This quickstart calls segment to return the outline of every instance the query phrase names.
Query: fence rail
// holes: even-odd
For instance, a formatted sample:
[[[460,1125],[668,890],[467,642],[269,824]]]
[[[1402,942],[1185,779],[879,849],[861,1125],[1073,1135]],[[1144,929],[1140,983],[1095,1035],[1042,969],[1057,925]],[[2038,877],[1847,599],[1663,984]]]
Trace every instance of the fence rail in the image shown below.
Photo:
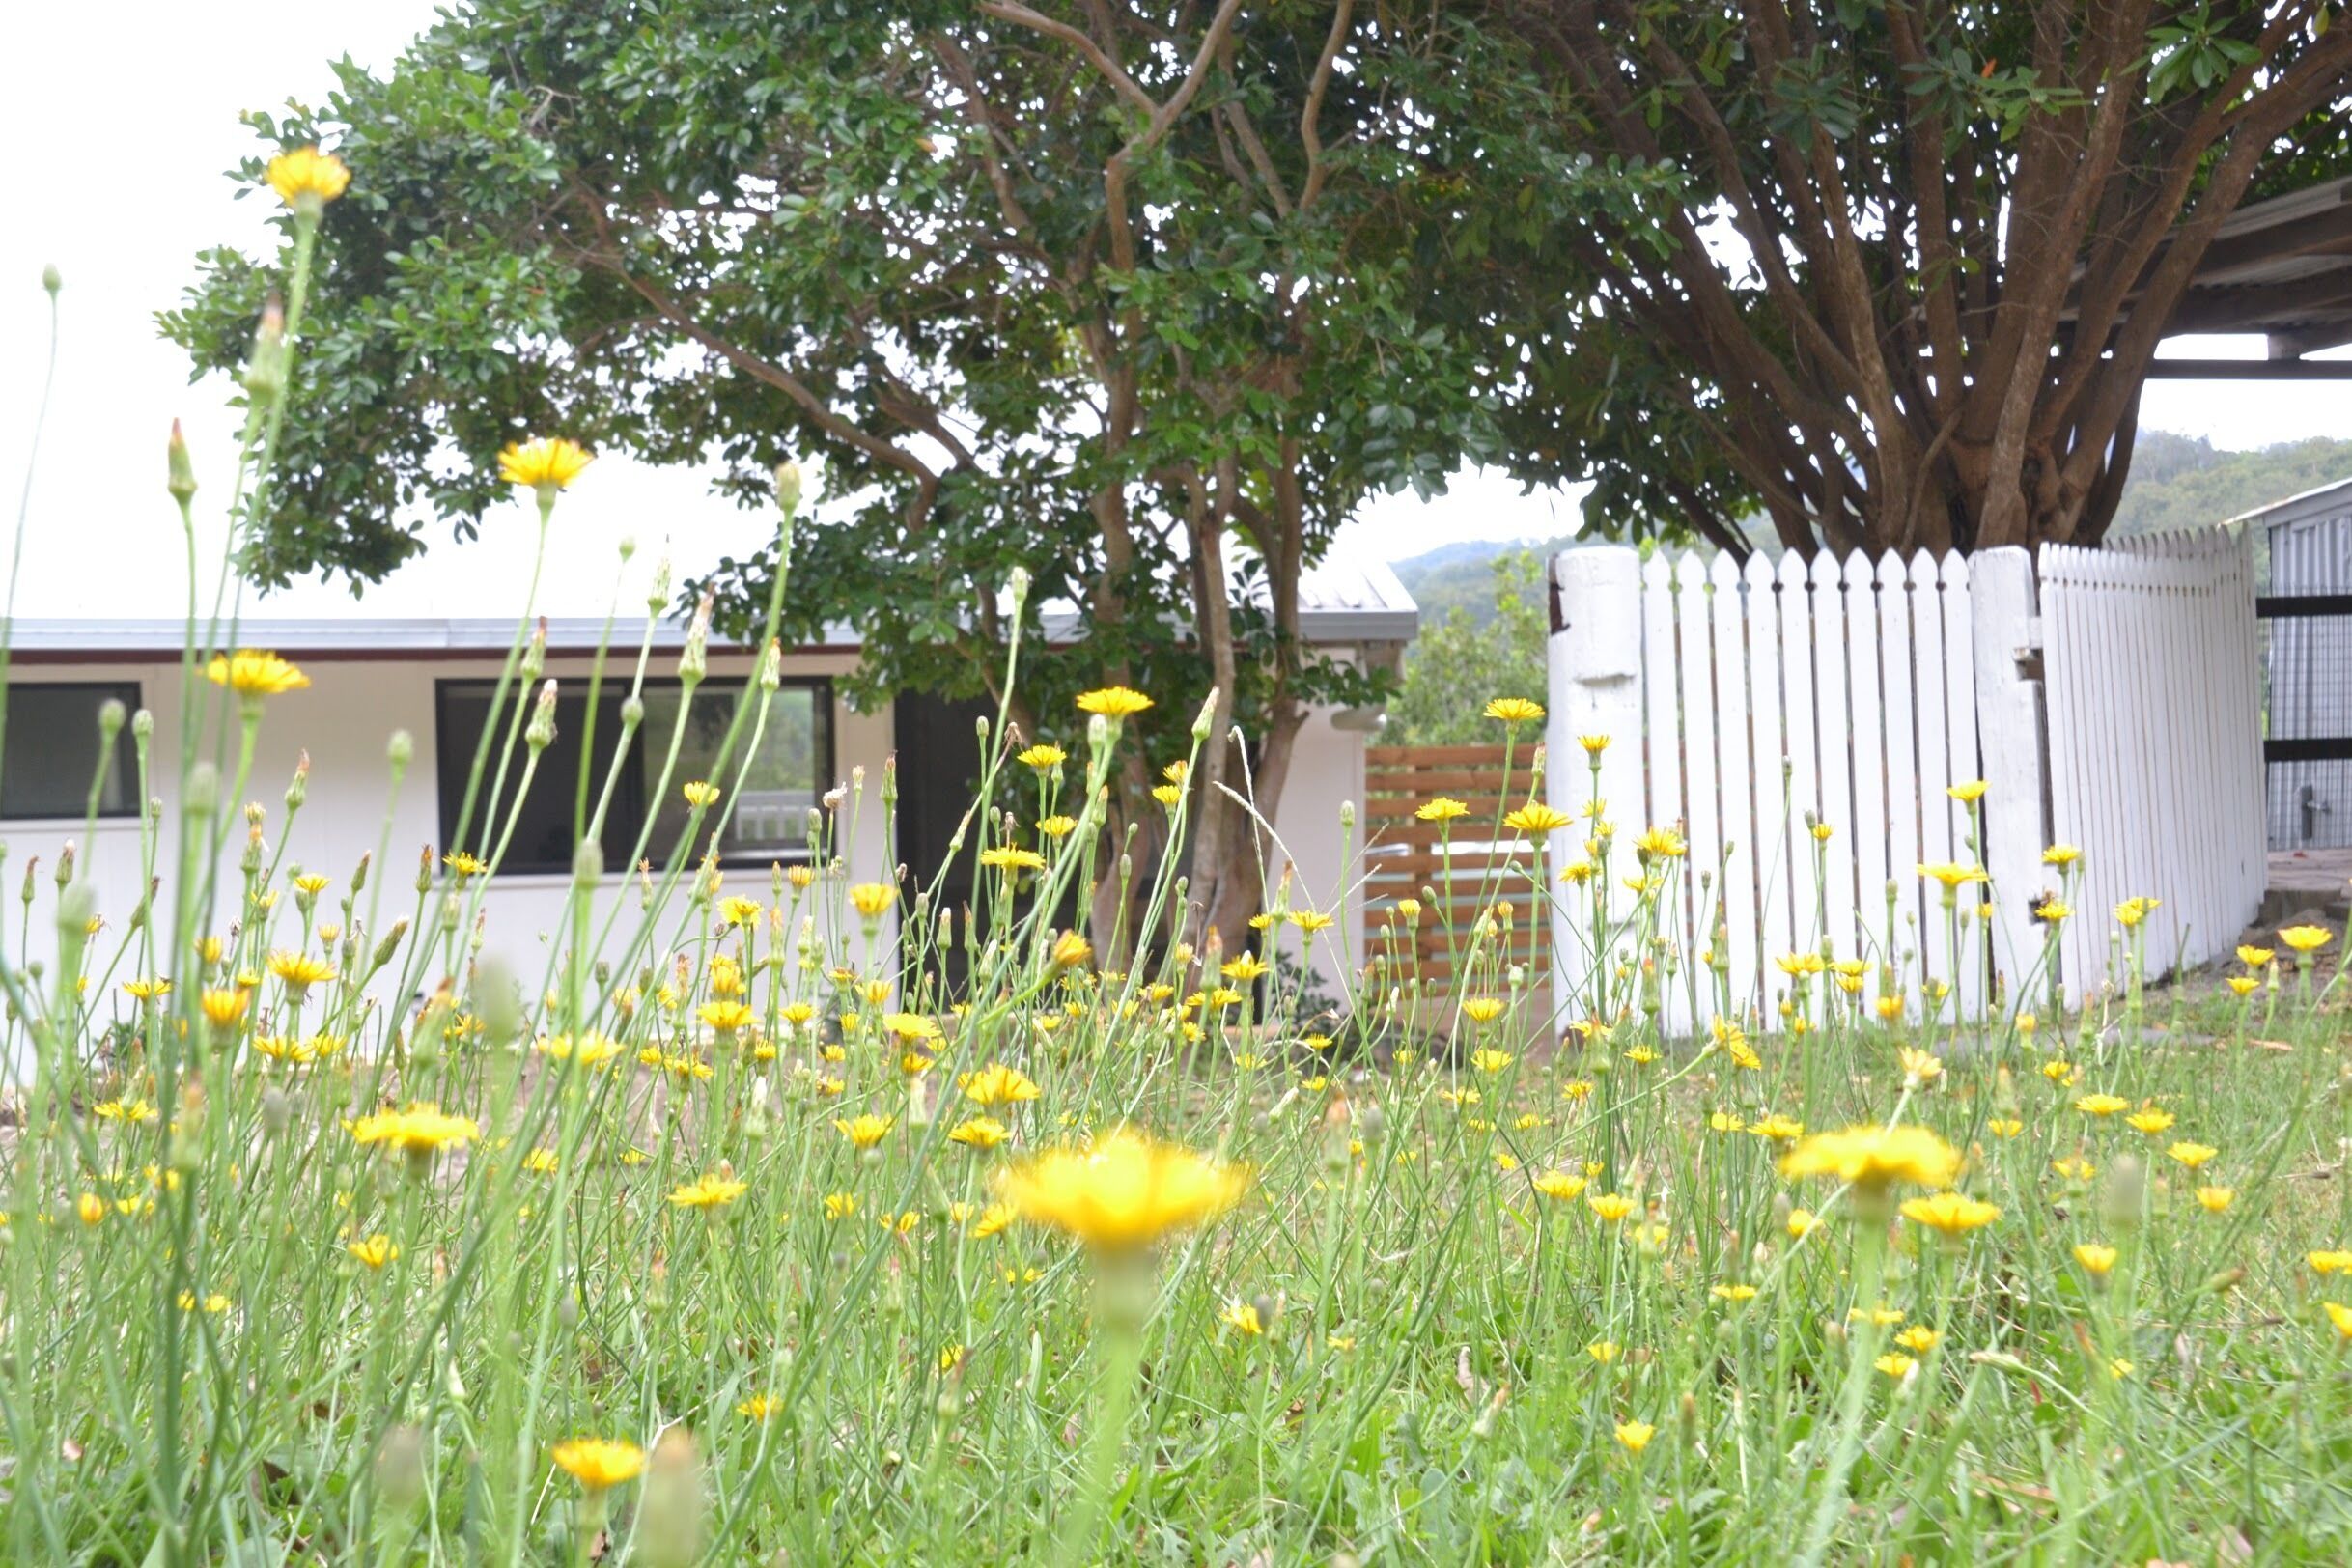
[[[1365,755],[1367,958],[1382,987],[1418,979],[1429,991],[1453,992],[1470,985],[1499,990],[1513,966],[1523,967],[1530,988],[1549,989],[1550,915],[1538,877],[1537,843],[1499,826],[1500,817],[1529,798],[1534,743],[1517,745],[1368,746]],[[1415,812],[1438,795],[1464,801],[1469,813],[1445,825],[1420,821]],[[1477,936],[1481,916],[1495,917],[1488,936]],[[1417,917],[1405,915],[1406,900],[1419,907]]]

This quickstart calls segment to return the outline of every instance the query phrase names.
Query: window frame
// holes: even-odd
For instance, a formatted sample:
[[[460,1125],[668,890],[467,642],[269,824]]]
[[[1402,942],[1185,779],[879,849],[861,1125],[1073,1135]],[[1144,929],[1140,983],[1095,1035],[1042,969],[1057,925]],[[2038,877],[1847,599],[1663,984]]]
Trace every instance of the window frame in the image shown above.
[[[5,697],[12,703],[18,692],[92,690],[100,694],[92,715],[109,695],[124,699],[126,713],[136,714],[144,706],[143,684],[137,680],[110,680],[100,679],[11,681],[6,683]],[[119,810],[99,806],[95,819],[100,823],[133,821],[142,817],[144,801],[139,796],[136,752],[128,722],[115,740],[126,774],[125,794],[128,802]],[[0,822],[12,825],[83,822],[87,815],[86,805],[65,814],[10,814],[6,809],[4,799],[0,799]],[[5,766],[5,756],[0,754],[0,766]]]
[[[435,677],[434,684],[434,718],[436,754],[435,774],[435,835],[446,840],[463,798],[451,798],[440,765],[453,756],[450,699],[454,690],[468,688],[488,693],[496,689],[497,678],[494,674]],[[823,719],[814,770],[814,790],[820,797],[832,785],[838,747],[834,679],[828,675],[783,676],[777,689],[810,691]],[[497,882],[569,878],[572,865],[565,863],[503,863],[493,876]],[[719,866],[729,870],[765,869],[771,863],[806,862],[810,854],[803,845],[784,854],[721,856]],[[697,686],[697,697],[719,689],[749,693],[756,680],[749,675],[709,675]],[[599,701],[625,701],[635,682],[606,680],[598,690]],[[674,676],[647,676],[641,686],[645,692],[682,689],[685,684]],[[559,679],[559,700],[587,697],[585,678]],[[518,691],[526,704],[536,699],[533,691],[518,679],[511,685],[510,699]],[[458,737],[468,766],[478,734]],[[606,881],[626,876],[629,867],[607,867]],[[655,781],[650,765],[642,781],[648,791]],[[642,727],[634,740],[641,747],[647,744]],[[649,750],[642,760],[657,765]],[[656,811],[658,803],[648,800],[647,809]]]

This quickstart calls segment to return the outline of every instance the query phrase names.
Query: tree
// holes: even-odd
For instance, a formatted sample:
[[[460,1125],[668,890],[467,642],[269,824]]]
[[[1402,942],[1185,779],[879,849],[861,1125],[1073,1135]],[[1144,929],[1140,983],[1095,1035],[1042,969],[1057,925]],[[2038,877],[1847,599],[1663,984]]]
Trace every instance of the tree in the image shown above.
[[[1493,14],[1530,42],[1567,90],[1595,154],[1646,172],[1630,213],[1570,223],[1521,264],[1532,374],[1513,424],[1519,471],[1534,480],[1592,473],[1594,520],[1621,527],[1667,513],[1736,551],[1731,520],[1760,507],[1789,548],[1942,549],[2100,539],[2129,472],[2142,382],[2222,224],[2265,179],[2302,183],[2352,170],[2341,115],[2352,40],[2318,0],[2265,5],[1878,0],[1770,0],[1739,6],[1670,0],[1496,0]],[[1590,296],[1555,286],[1561,250],[1601,285]]]
[[[768,5],[747,0],[487,0],[446,16],[379,79],[346,63],[328,103],[254,121],[265,150],[324,140],[352,166],[353,189],[327,213],[301,402],[314,415],[286,435],[283,483],[247,545],[260,578],[339,570],[359,585],[424,547],[424,511],[468,533],[495,494],[491,454],[522,431],[558,431],[661,463],[721,459],[726,492],[756,503],[776,460],[819,448],[841,504],[800,538],[789,612],[797,633],[847,617],[864,633],[863,689],[972,694],[1001,669],[1005,578],[1019,565],[1036,576],[1028,615],[1053,600],[1082,607],[1084,641],[1034,658],[1015,709],[1029,735],[1072,734],[1070,695],[1090,685],[1134,685],[1159,701],[1109,804],[1112,835],[1167,830],[1149,790],[1211,690],[1218,694],[1196,784],[1191,894],[1232,946],[1261,894],[1248,833],[1219,787],[1238,778],[1242,736],[1261,807],[1278,800],[1307,705],[1375,697],[1374,678],[1301,644],[1298,582],[1369,490],[1438,484],[1463,461],[1496,455],[1497,343],[1489,324],[1434,310],[1448,278],[1485,269],[1492,243],[1529,242],[1608,186],[1569,151],[1526,50],[1439,3],[1032,5],[1014,0]],[[263,302],[263,271],[242,255],[217,250],[170,331],[206,370],[235,364]],[[708,585],[740,629],[780,567],[771,549],[730,560]]]
[[[1481,615],[1466,605],[1454,604],[1440,618],[1427,621],[1407,655],[1400,692],[1388,704],[1386,739],[1393,743],[1415,745],[1481,744],[1494,741],[1495,725],[1481,715],[1488,696],[1534,696],[1541,700],[1548,687],[1549,618],[1546,605],[1547,553],[1524,549],[1501,552],[1488,561],[1491,614]]]

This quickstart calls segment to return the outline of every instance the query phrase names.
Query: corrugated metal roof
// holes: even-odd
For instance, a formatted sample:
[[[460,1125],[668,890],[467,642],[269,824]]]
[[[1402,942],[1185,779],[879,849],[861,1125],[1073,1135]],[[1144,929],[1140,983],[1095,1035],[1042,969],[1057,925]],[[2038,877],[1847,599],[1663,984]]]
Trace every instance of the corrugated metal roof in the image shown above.
[[[2345,479],[2310,489],[2251,510],[2227,519],[2228,524],[2246,523],[2276,527],[2303,520],[2312,516],[2352,509],[2352,479]]]

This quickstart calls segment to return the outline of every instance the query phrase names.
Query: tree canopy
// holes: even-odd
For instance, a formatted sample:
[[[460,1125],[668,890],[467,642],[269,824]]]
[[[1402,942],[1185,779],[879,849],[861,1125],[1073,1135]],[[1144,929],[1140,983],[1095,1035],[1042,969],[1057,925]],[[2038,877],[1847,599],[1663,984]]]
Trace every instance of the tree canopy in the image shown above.
[[[1242,834],[1216,789],[1240,764],[1225,726],[1239,723],[1262,800],[1276,799],[1306,703],[1376,697],[1376,676],[1300,643],[1298,580],[1368,491],[1438,484],[1463,461],[1498,457],[1497,392],[1516,372],[1484,324],[1440,308],[1448,279],[1483,272],[1498,243],[1530,248],[1610,186],[1573,148],[1525,48],[1437,3],[1031,7],[1017,0],[834,0],[783,7],[740,0],[486,0],[447,15],[380,78],[346,63],[328,101],[253,120],[263,152],[323,140],[351,165],[353,185],[325,220],[301,399],[314,415],[285,434],[284,481],[249,542],[257,577],[337,571],[364,584],[424,547],[433,516],[464,534],[495,496],[493,452],[523,432],[556,431],[659,463],[719,461],[730,495],[756,503],[777,460],[820,450],[836,501],[798,541],[791,631],[847,618],[864,633],[864,688],[970,693],[1000,667],[1003,583],[1017,565],[1034,574],[1029,614],[1054,600],[1082,607],[1084,641],[1032,663],[1022,714],[1033,733],[1067,724],[1071,692],[1113,682],[1155,695],[1175,755],[1207,690],[1220,693],[1203,767],[1195,888],[1229,934],[1256,904],[1255,875],[1225,851]],[[265,271],[246,256],[218,250],[169,328],[206,369],[235,364],[263,302]],[[741,625],[778,567],[770,549],[728,560],[709,585]],[[1124,819],[1157,830],[1141,754],[1124,774]]]
[[[1554,254],[1526,259],[1531,395],[1517,403],[1512,444],[1523,475],[1598,479],[1587,513],[1603,525],[1668,516],[1736,550],[1732,519],[1761,509],[1788,547],[1952,548],[2100,539],[2129,471],[2141,388],[2160,337],[2177,325],[2189,280],[2243,200],[2352,172],[2342,111],[2352,42],[2318,0],[2254,5],[2114,0],[1995,4],[1939,0],[1776,0],[1738,6],[1669,0],[1496,0],[1490,14],[1539,50],[1598,156],[1666,175],[1635,185],[1630,212],[1598,211],[1555,236],[1598,288],[1562,297]]]

